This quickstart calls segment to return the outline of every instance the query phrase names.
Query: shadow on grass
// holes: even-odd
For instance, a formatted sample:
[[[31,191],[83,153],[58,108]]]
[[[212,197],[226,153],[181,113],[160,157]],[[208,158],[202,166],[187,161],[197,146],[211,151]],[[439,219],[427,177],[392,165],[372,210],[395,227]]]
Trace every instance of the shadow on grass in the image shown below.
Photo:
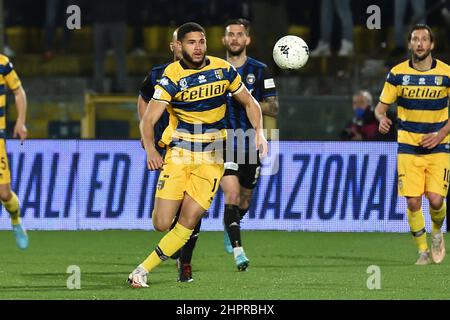
[[[387,259],[368,257],[356,256],[334,255],[327,256],[321,255],[273,255],[275,256],[267,257],[274,261],[285,261],[284,263],[256,264],[260,267],[269,268],[312,268],[310,267],[319,268],[353,267],[367,267],[372,264],[376,265],[389,267],[390,266],[396,267],[411,266],[412,262],[394,259]],[[321,260],[325,263],[321,264],[314,263],[314,264],[308,263],[315,260]],[[340,261],[343,263],[327,263],[333,261]],[[297,261],[294,264],[293,261]]]

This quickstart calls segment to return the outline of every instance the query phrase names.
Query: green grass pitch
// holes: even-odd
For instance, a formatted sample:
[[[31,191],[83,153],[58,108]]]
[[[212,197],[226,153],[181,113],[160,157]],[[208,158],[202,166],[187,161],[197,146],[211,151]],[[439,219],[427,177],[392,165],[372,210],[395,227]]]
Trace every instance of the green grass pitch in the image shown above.
[[[223,232],[201,232],[193,260],[193,283],[176,283],[177,274],[174,260],[168,260],[152,272],[149,277],[150,288],[144,289],[132,289],[125,282],[127,275],[154,247],[163,234],[154,232],[113,230],[109,231],[76,231],[72,232],[52,231],[29,231],[30,246],[26,251],[17,250],[12,232],[0,231],[0,299],[166,299],[185,300],[208,299],[236,299],[240,300],[267,299],[450,299],[450,256],[440,265],[415,266],[416,250],[410,234],[374,233],[323,233],[267,231],[243,231],[243,239],[250,264],[248,271],[239,273],[235,267],[233,257],[223,251]],[[66,272],[69,265],[78,265],[81,270],[81,290],[69,290],[66,285],[69,276]],[[366,285],[368,277],[367,268],[372,265],[380,266],[381,273],[381,290],[369,290]]]

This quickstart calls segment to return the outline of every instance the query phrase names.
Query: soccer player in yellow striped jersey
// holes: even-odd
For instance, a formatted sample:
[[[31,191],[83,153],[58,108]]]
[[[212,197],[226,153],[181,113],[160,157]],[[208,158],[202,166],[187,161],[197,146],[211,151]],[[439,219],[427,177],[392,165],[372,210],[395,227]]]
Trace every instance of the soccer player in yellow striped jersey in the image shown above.
[[[386,116],[386,112],[390,104],[397,102],[398,118],[398,158],[397,166],[399,195],[407,197],[407,212],[410,229],[419,251],[419,257],[416,262],[417,265],[426,265],[432,262],[441,263],[445,255],[445,245],[441,229],[446,213],[446,207],[445,198],[448,192],[449,180],[449,141],[450,125],[448,119],[448,98],[450,91],[450,66],[432,57],[431,52],[434,47],[434,40],[431,28],[426,25],[416,25],[411,30],[408,37],[408,46],[412,54],[411,59],[396,65],[389,73],[375,111],[375,115],[379,121],[379,131],[384,134],[389,131],[392,123]],[[427,243],[424,216],[422,210],[422,195],[427,196],[430,206],[430,214],[432,221],[432,245],[430,254]]]
[[[6,118],[5,109],[7,88],[13,92],[18,115],[13,134],[14,138],[19,137],[22,143],[27,138],[27,129],[25,125],[27,104],[26,99],[26,95],[19,78],[14,69],[12,64],[6,56],[0,54],[0,200],[3,206],[10,215],[12,226],[15,236],[17,246],[21,249],[26,249],[28,246],[28,237],[26,232],[21,223],[20,214],[20,207],[18,197],[11,189],[11,177],[8,162],[5,139],[6,135]]]
[[[236,69],[224,60],[206,55],[206,33],[202,26],[189,21],[178,28],[177,43],[182,48],[182,59],[167,66],[140,123],[141,134],[147,155],[147,163],[150,170],[162,169],[158,183],[152,217],[155,229],[161,231],[168,230],[180,205],[181,210],[177,224],[161,240],[154,251],[129,275],[128,280],[134,288],[147,287],[147,274],[182,247],[190,237],[195,226],[204,213],[209,207],[218,188],[219,182],[224,172],[223,160],[216,156],[222,152],[211,151],[211,146],[223,145],[226,138],[226,95],[230,92],[245,109],[255,132],[255,143],[263,158],[267,153],[268,145],[263,133],[261,107],[244,86]],[[161,138],[168,148],[163,161],[154,144],[154,125],[159,119],[166,108],[171,115],[169,125]]]

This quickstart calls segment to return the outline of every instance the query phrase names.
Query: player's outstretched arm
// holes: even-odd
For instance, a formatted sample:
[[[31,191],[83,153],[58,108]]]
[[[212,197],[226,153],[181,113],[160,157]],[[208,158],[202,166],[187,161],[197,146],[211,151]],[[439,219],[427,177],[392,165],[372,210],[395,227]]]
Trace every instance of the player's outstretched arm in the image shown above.
[[[141,136],[147,155],[147,162],[149,170],[157,170],[162,168],[163,164],[163,160],[161,156],[156,149],[154,143],[154,127],[156,123],[161,117],[166,107],[166,103],[162,102],[152,99],[147,106],[140,122],[140,128]]]
[[[376,107],[375,110],[375,116],[379,122],[379,132],[383,134],[385,134],[389,132],[390,128],[392,125],[392,121],[387,117],[386,112],[388,111],[389,105],[385,104],[386,103],[379,102]]]
[[[267,141],[264,136],[263,129],[262,114],[260,105],[244,85],[243,88],[236,93],[234,97],[245,109],[250,122],[255,130],[256,131],[255,140],[256,145],[260,153],[260,157],[262,158],[266,156],[268,151],[268,145]]]
[[[22,144],[27,137],[26,118],[27,104],[27,100],[25,91],[21,85],[17,89],[13,90],[14,95],[15,99],[15,103],[17,110],[18,115],[14,129],[13,136],[15,138],[19,137]]]

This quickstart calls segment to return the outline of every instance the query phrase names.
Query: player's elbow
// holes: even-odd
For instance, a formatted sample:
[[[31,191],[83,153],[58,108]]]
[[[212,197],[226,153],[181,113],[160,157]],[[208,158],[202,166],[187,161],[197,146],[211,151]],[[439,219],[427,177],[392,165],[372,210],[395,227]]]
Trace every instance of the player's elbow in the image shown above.
[[[15,100],[18,101],[18,100],[25,101],[26,99],[26,95],[25,91],[21,85],[20,87],[14,90],[13,93],[15,97]]]
[[[279,104],[275,102],[274,103],[270,103],[267,112],[264,112],[264,114],[270,116],[274,117],[278,115],[279,113]]]

